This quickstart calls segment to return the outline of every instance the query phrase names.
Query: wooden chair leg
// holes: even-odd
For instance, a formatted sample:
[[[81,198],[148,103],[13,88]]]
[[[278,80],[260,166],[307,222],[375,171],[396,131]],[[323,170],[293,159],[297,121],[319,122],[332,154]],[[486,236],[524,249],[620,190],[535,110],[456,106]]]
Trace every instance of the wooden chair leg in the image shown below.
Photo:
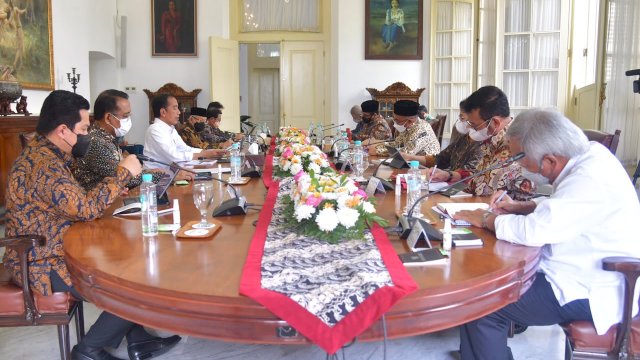
[[[76,336],[77,342],[79,344],[85,335],[84,323],[84,319],[83,302],[79,302],[77,306],[75,317]]]
[[[512,320],[509,325],[508,336],[508,338],[513,338],[515,334],[515,324]]]
[[[57,325],[58,332],[58,336],[60,352],[61,360],[71,360],[70,348],[69,331],[69,327],[67,323],[62,325]]]

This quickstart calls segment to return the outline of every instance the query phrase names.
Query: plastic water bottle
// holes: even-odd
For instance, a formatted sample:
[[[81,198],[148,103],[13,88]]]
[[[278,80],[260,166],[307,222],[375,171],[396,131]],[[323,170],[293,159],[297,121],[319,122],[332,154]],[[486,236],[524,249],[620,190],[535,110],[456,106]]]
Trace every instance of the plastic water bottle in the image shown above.
[[[401,191],[402,193],[401,185],[401,181],[402,177],[399,173],[396,177],[395,186],[395,210],[397,214],[399,214],[401,209]]]
[[[353,164],[352,164],[354,171],[355,179],[357,180],[361,179],[363,174],[364,168],[364,151],[362,147],[361,141],[357,140],[354,144],[353,152],[352,157]]]
[[[340,154],[344,159],[344,157],[350,155],[345,153],[348,151],[346,151],[349,147],[349,141],[348,141],[346,132],[341,132],[341,137],[339,143],[339,147],[338,154]]]
[[[241,179],[242,158],[240,152],[239,145],[238,143],[234,143],[231,150],[230,159],[230,163],[231,175],[228,181],[240,181]]]
[[[142,225],[142,230],[143,236],[154,236],[158,234],[158,220],[157,209],[156,186],[152,181],[152,174],[143,174],[142,179],[143,182],[140,186],[141,221]]]
[[[318,124],[316,127],[314,137],[315,135],[315,145],[317,146],[321,146],[322,144],[322,140],[323,136],[324,128],[322,124],[318,123]]]
[[[449,251],[451,250],[452,244],[452,232],[451,221],[449,218],[445,218],[444,223],[443,232],[442,230],[443,236],[443,240],[442,245],[444,250]]]
[[[308,129],[308,137],[311,143],[311,144],[315,144],[315,127],[313,122],[311,122]]]
[[[412,207],[414,208],[412,216],[415,217],[422,217],[421,208],[421,202],[414,207],[413,206],[416,201],[421,195],[422,187],[422,177],[419,168],[419,162],[414,160],[409,162],[410,168],[406,176],[407,190],[407,194],[406,211],[408,215],[408,213]]]

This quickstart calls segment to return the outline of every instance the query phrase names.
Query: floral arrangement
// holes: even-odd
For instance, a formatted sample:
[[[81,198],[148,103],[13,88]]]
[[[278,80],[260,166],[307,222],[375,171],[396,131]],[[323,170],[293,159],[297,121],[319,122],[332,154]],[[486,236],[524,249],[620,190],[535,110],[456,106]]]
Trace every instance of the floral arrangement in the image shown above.
[[[308,172],[312,171],[317,174],[320,174],[335,171],[331,167],[327,157],[319,148],[313,145],[303,144],[295,144],[283,145],[280,150],[280,156],[274,166],[273,175],[284,178],[293,176],[297,174],[301,171]]]
[[[364,191],[360,189],[356,183],[345,175],[339,175],[335,173],[325,174],[320,174],[310,171],[309,173],[299,172],[294,178],[296,185],[292,190],[291,196],[285,197],[287,216],[291,225],[296,227],[303,234],[316,237],[335,244],[341,240],[363,239],[366,227],[376,224],[386,227],[386,221],[375,213],[374,199],[368,197]]]
[[[277,146],[275,149],[275,155],[280,157],[285,148],[293,144],[310,144],[311,142],[307,135],[306,131],[298,128],[292,127],[281,127],[278,135],[277,142]]]

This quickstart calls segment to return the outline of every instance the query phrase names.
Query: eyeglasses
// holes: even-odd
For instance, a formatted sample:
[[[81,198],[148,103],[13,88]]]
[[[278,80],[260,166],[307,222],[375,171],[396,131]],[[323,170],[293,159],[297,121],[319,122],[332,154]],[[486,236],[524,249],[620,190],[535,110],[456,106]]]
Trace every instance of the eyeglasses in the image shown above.
[[[480,128],[485,124],[486,124],[492,120],[493,118],[486,120],[481,124],[476,126],[470,123],[469,120],[464,120],[460,117],[459,116],[459,121],[467,126],[467,127],[477,131]]]

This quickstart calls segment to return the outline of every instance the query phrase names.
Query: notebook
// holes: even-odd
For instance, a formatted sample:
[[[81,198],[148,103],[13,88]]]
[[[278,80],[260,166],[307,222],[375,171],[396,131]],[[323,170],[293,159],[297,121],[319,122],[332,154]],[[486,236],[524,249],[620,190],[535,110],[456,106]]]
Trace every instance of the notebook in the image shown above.
[[[170,167],[165,170],[167,172],[156,185],[156,196],[158,205],[165,205],[169,204],[167,193],[168,188],[173,182],[179,171],[174,162]],[[129,197],[123,198],[124,206],[114,210],[113,216],[114,215],[132,214],[131,215],[139,213],[141,209],[140,201],[138,196]]]

